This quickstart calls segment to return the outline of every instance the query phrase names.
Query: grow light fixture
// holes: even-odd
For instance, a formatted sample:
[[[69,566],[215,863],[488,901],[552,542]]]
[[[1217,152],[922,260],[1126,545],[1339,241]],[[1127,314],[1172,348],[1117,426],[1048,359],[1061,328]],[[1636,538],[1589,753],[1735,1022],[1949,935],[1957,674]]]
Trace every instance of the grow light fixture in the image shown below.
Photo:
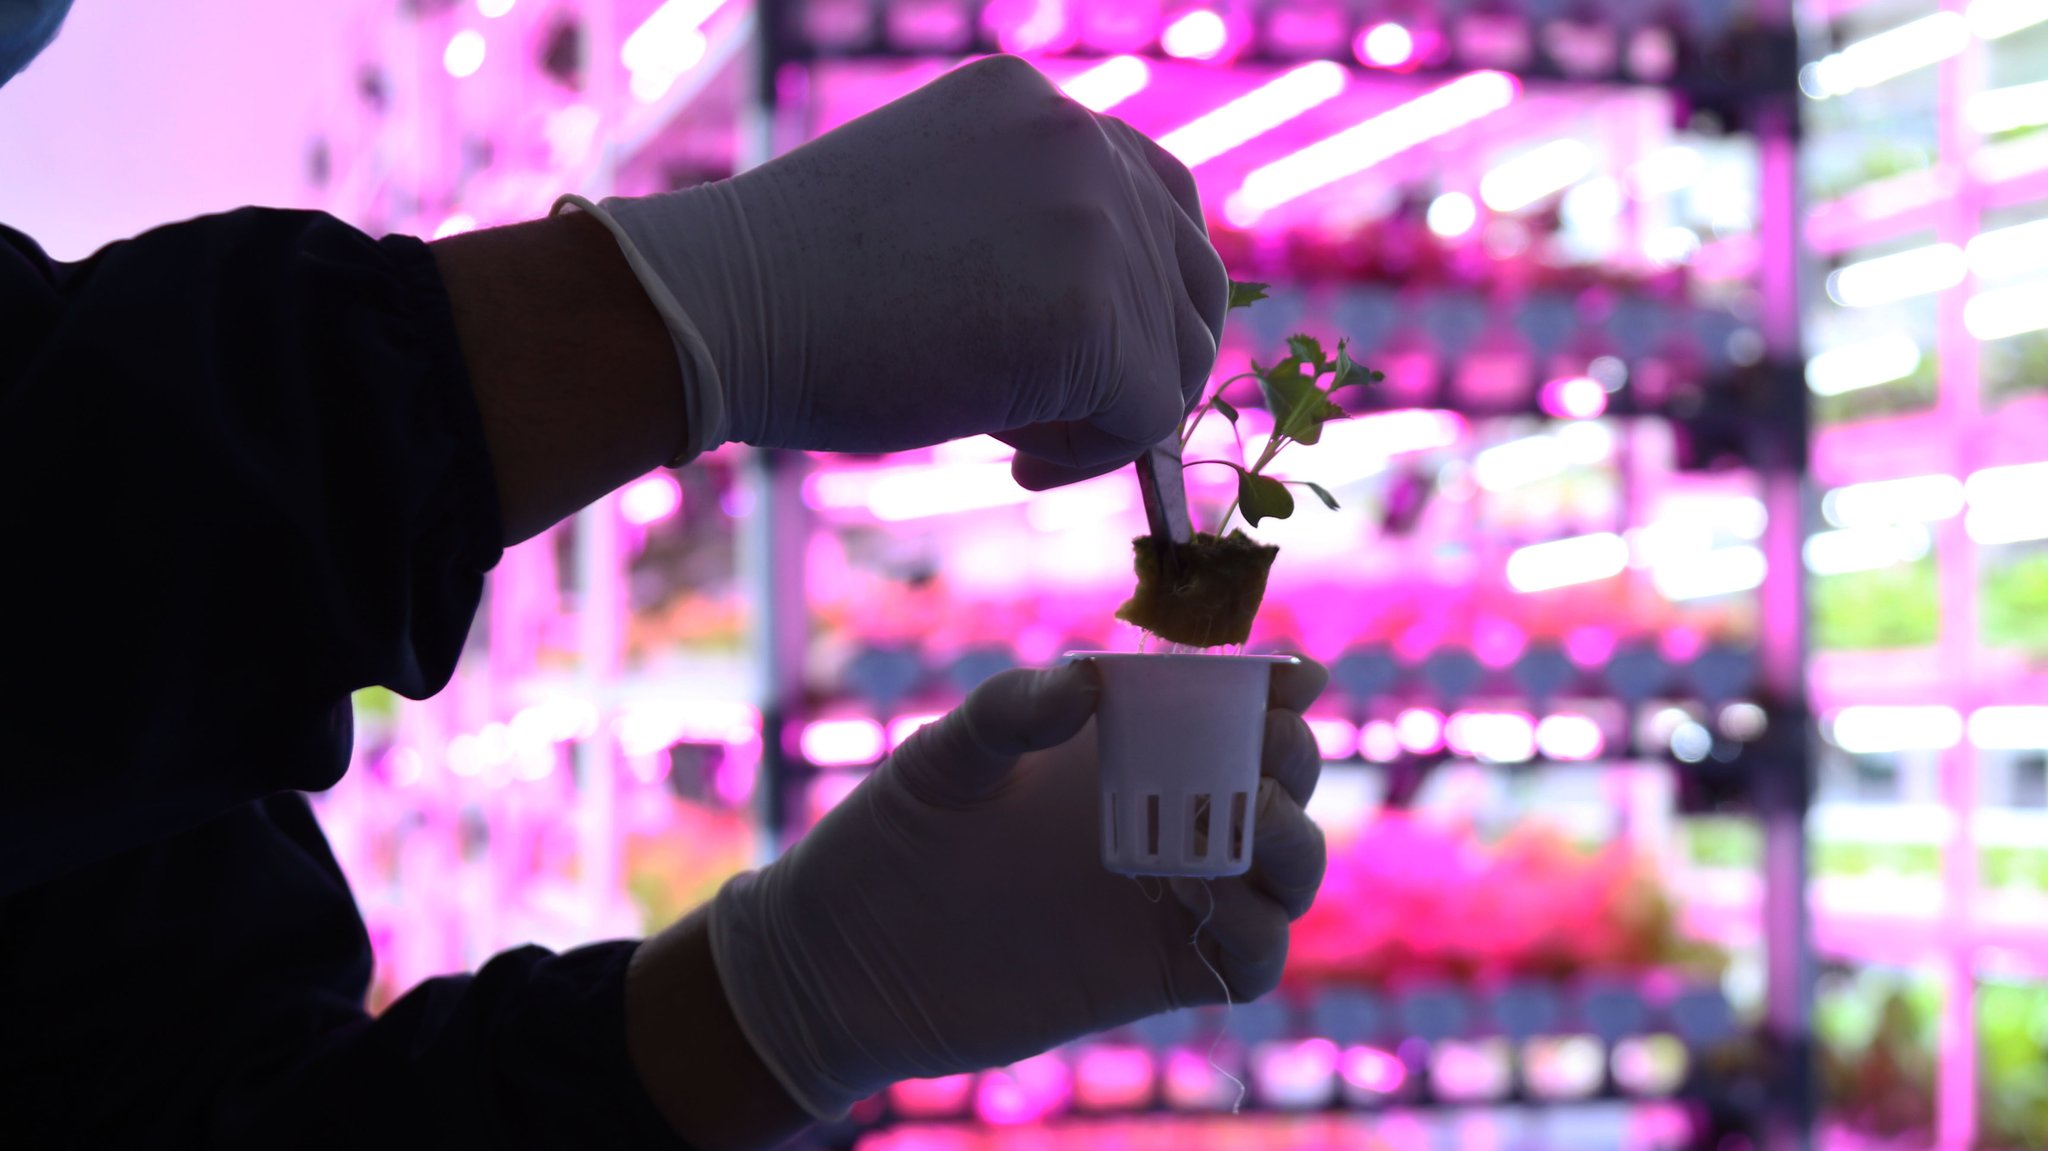
[[[1430,708],[1418,707],[1403,710],[1394,721],[1394,734],[1401,748],[1412,754],[1423,755],[1433,754],[1444,747],[1444,716]]]
[[[2048,508],[2036,503],[2017,503],[1986,507],[1973,507],[1965,516],[1965,529],[1972,541],[1981,545],[1998,545],[2048,539]]]
[[[467,213],[458,212],[452,214],[440,222],[434,229],[432,235],[434,239],[444,239],[451,236],[472,231],[479,225],[475,217]]]
[[[1478,223],[1478,209],[1472,197],[1463,192],[1447,192],[1434,199],[1427,210],[1426,223],[1435,235],[1445,238],[1456,238],[1470,233]]]
[[[2039,0],[1973,0],[1965,11],[1969,30],[1983,39],[1997,39],[2048,20],[2048,7]]]
[[[1823,516],[1833,527],[1849,529],[1887,525],[1924,523],[1948,519],[1962,513],[1965,502],[1963,482],[1957,477],[1945,474],[1932,474],[1891,480],[1849,485],[1830,490],[1823,497],[1821,507]]]
[[[1808,389],[1819,396],[1834,396],[1907,378],[1919,369],[1922,357],[1921,350],[1911,337],[1903,334],[1893,334],[1869,341],[1837,348],[1817,354],[1809,360],[1805,373]]]
[[[620,495],[620,512],[629,523],[644,526],[661,521],[676,513],[682,505],[683,493],[679,482],[666,471],[659,471],[645,476],[626,487]]]
[[[2040,493],[2048,482],[2048,462],[1987,468],[1973,474],[1964,482],[1965,494],[1970,506],[1965,519],[1965,531],[1975,543],[1988,545],[2011,543],[2048,538],[2048,506],[2040,498]]]
[[[514,0],[477,0],[476,6],[480,15],[487,19],[494,19],[508,14],[514,5]]]
[[[681,75],[702,60],[708,51],[708,42],[700,28],[723,6],[725,0],[666,0],[621,43],[620,62],[631,74],[629,85],[635,97],[648,104],[659,98]]]
[[[444,49],[443,61],[446,72],[452,77],[460,79],[470,77],[479,71],[485,60],[487,44],[481,33],[473,29],[463,29],[453,35]]]
[[[1225,153],[1340,95],[1348,84],[1348,74],[1341,64],[1325,60],[1302,65],[1160,137],[1157,143],[1190,169]]]
[[[1964,724],[1961,715],[1953,708],[1945,706],[1851,706],[1836,712],[1827,725],[1829,739],[1843,751],[1853,754],[1880,754],[1914,750],[1940,750],[1956,746],[1962,740]]]
[[[1171,22],[1161,34],[1161,48],[1167,55],[1184,59],[1211,59],[1222,53],[1228,43],[1229,35],[1228,27],[1220,15],[1207,9],[1196,9]]]
[[[1992,706],[1978,709],[1968,718],[1968,742],[1981,749],[2014,750],[2048,749],[2048,707],[2032,706]]]
[[[1567,138],[1553,141],[1506,162],[1490,171],[1482,178],[1480,186],[1481,199],[1492,211],[1504,213],[1521,210],[1571,186],[1591,173],[1596,161],[1591,148],[1580,140]]]
[[[1382,22],[1366,28],[1357,38],[1354,45],[1354,55],[1361,63],[1371,67],[1393,70],[1405,70],[1414,64],[1417,54],[1416,36],[1407,28],[1396,22]]]
[[[1353,1046],[1344,1050],[1338,1070],[1347,1084],[1358,1090],[1376,1094],[1391,1095],[1405,1084],[1408,1075],[1406,1063],[1396,1054],[1368,1046]]]
[[[2048,123],[2048,80],[1979,92],[1968,102],[1967,115],[1971,127],[1978,133],[1987,135],[2023,129]]]
[[[887,750],[887,737],[882,725],[870,718],[817,720],[806,725],[800,733],[799,746],[804,758],[814,765],[825,767],[844,767],[868,764],[881,759]]]
[[[1973,337],[1981,341],[1996,340],[2048,328],[2048,284],[2037,282],[1979,293],[1967,302],[1964,309],[1964,325]]]
[[[2013,279],[2048,267],[2048,217],[2029,222],[1996,229],[1979,234],[1966,245],[1965,252],[1972,273],[1982,280],[1995,281]],[[2043,83],[2040,99],[2044,102],[2043,122],[2048,122],[2048,83]]]
[[[1555,714],[1545,717],[1537,726],[1535,732],[1536,745],[1546,759],[1564,762],[1582,762],[1598,758],[1604,750],[1604,736],[1597,722],[1586,716],[1573,714]]]
[[[1879,526],[1855,527],[1815,534],[1805,541],[1802,553],[1806,569],[1814,575],[1827,576],[1882,569],[1902,563],[1914,562],[1928,555],[1932,547],[1932,535],[1925,526],[1917,523],[1896,523]]]
[[[1764,584],[1769,564],[1762,550],[1754,546],[1742,545],[1713,550],[1685,564],[1662,565],[1652,570],[1652,578],[1656,591],[1669,602],[1683,602],[1714,598],[1753,590]]]
[[[1840,96],[1877,85],[1958,55],[1968,46],[1973,24],[1959,12],[1941,12],[1863,39],[1802,68],[1798,83],[1810,98],[1819,99]]]
[[[1974,747],[2001,752],[2031,752],[2035,750],[2048,750],[2048,707],[1981,707],[1970,714],[1970,742]]]
[[[1460,712],[1451,716],[1445,727],[1446,743],[1455,752],[1487,763],[1504,764],[1524,763],[1534,758],[1537,750],[1534,719],[1526,714],[1511,712]]]
[[[887,731],[889,746],[892,750],[901,746],[917,731],[943,718],[943,713],[930,713],[897,717],[889,723]]]
[[[1605,414],[1609,394],[1599,381],[1587,376],[1554,379],[1543,386],[1539,395],[1539,403],[1545,412],[1559,419],[1583,420],[1596,418]]]
[[[1151,79],[1149,66],[1141,57],[1124,55],[1111,58],[1071,78],[1062,85],[1063,92],[1070,98],[1095,112],[1105,112],[1129,99],[1147,87]]]
[[[899,522],[1027,503],[1033,496],[1014,482],[1007,463],[985,462],[907,465],[858,471],[826,472],[810,477],[806,484],[805,502],[816,510],[841,510],[865,508],[883,522]]]
[[[1238,226],[1249,226],[1267,211],[1374,166],[1408,150],[1512,105],[1520,93],[1517,79],[1498,70],[1471,73],[1251,172],[1237,191],[1226,202],[1226,215]]]
[[[1308,717],[1305,721],[1310,730],[1322,758],[1326,761],[1341,761],[1350,758],[1359,748],[1359,728],[1344,720],[1330,717]]]
[[[1953,243],[1937,243],[1847,265],[1830,274],[1825,284],[1828,295],[1838,305],[1854,308],[1879,306],[1951,288],[1963,282],[1970,268],[1962,249]]]
[[[1510,554],[1505,566],[1507,581],[1517,592],[1530,593],[1603,580],[1621,574],[1627,567],[1629,551],[1626,541],[1616,533],[1597,533],[1523,547]]]
[[[1651,200],[1675,193],[1693,185],[1707,170],[1706,158],[1696,148],[1681,144],[1665,148],[1632,165],[1626,172],[1626,181],[1631,195],[1638,200]]]

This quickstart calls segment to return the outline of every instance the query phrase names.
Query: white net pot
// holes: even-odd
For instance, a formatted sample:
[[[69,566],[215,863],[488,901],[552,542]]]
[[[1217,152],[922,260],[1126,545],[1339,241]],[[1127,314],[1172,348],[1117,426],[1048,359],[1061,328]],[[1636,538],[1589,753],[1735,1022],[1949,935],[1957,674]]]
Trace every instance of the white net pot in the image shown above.
[[[1096,723],[1100,768],[1100,840],[1103,865],[1115,873],[1139,876],[1225,877],[1246,873],[1252,859],[1255,808],[1272,667],[1298,661],[1289,656],[1086,652],[1072,656],[1093,663],[1100,673],[1101,693]]]

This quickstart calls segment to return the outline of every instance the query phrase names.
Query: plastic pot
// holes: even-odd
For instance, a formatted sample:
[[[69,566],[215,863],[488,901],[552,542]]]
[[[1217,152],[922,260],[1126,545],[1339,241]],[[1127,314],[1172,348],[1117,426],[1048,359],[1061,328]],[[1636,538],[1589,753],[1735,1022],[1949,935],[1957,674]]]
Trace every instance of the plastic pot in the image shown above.
[[[1071,656],[1097,665],[1102,687],[1097,722],[1100,775],[1100,851],[1105,868],[1123,875],[1221,877],[1245,873],[1252,858],[1256,799],[1272,667],[1297,661],[1289,656],[1081,652]]]

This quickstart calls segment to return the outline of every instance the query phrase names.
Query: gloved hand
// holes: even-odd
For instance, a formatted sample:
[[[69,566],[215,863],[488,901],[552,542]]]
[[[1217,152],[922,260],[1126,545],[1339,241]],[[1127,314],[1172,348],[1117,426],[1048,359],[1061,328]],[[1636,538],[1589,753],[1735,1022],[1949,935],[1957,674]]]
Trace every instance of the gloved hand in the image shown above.
[[[670,194],[575,203],[610,227],[684,353],[694,452],[731,440],[766,447],[865,452],[903,449],[987,433],[1020,449],[1014,472],[1026,487],[1041,488],[1113,470],[1172,432],[1213,366],[1229,290],[1224,268],[1207,239],[1194,181],[1175,159],[1120,121],[1087,111],[1020,59],[996,56],[956,69],[927,86],[734,179]]]
[[[1082,1036],[1184,1006],[1222,1002],[1221,972],[1235,1001],[1253,998],[1276,987],[1285,958],[1290,925],[1311,903],[1326,865],[1323,837],[1302,811],[1320,772],[1320,755],[1300,714],[1328,679],[1320,665],[1305,662],[1274,669],[1257,804],[1253,867],[1245,876],[1218,880],[1139,881],[1105,871],[1099,858],[1094,670],[1084,665],[1005,673],[981,685],[960,709],[918,732],[781,860],[728,882],[710,906],[709,930],[716,966],[734,1015],[757,1052],[794,1098],[815,1116],[830,1119],[892,1082],[1007,1064]]]

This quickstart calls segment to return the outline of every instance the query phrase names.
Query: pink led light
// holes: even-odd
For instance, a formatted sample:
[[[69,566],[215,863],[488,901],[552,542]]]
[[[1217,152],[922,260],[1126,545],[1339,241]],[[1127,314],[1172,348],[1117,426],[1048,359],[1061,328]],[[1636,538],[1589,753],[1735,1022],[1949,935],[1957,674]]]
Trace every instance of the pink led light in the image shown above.
[[[1327,761],[1341,761],[1349,758],[1357,751],[1359,744],[1359,729],[1345,720],[1323,717],[1309,717],[1306,721],[1323,759]]]
[[[1056,1054],[1045,1054],[984,1074],[976,1089],[976,1113],[987,1124],[1005,1126],[1037,1122],[1064,1109],[1072,1093],[1071,1080],[1065,1061]]]
[[[1565,651],[1574,664],[1582,668],[1595,668],[1605,664],[1611,658],[1619,639],[1611,629],[1596,627],[1584,627],[1572,631],[1565,639]]]
[[[887,750],[886,734],[881,724],[871,719],[851,718],[813,721],[803,728],[799,740],[800,751],[808,761],[819,766],[851,766],[868,764],[880,759]]]
[[[1084,1048],[1077,1057],[1074,1068],[1075,1094],[1084,1106],[1103,1109],[1136,1107],[1148,1102],[1152,1091],[1155,1068],[1151,1053],[1142,1047],[1097,1045]]]
[[[1190,169],[1229,151],[1342,94],[1349,80],[1343,66],[1330,61],[1315,61],[1292,70],[1263,85],[1160,137],[1158,143]]]
[[[898,522],[1027,503],[1033,495],[1013,482],[1008,463],[974,462],[966,463],[915,465],[846,471],[825,471],[806,479],[805,504],[816,510],[866,509],[883,521]]]
[[[1354,42],[1354,55],[1361,63],[1378,68],[1402,71],[1410,70],[1418,63],[1415,37],[1405,26],[1393,22],[1383,22],[1365,29]]]
[[[1161,47],[1168,55],[1185,59],[1212,59],[1223,52],[1229,41],[1229,30],[1222,17],[1209,9],[1196,9],[1176,19],[1166,27],[1161,36]]]
[[[385,767],[388,777],[395,786],[403,788],[413,786],[423,778],[425,769],[424,759],[417,750],[410,748],[397,748],[388,754],[385,761]]]
[[[1298,1101],[1305,1104],[1319,1101],[1318,1096],[1327,1096],[1340,1063],[1340,1051],[1335,1043],[1325,1038],[1314,1038],[1292,1043],[1261,1045],[1254,1059],[1255,1074],[1262,1097],[1278,1101]]]
[[[974,1092],[974,1074],[961,1074],[936,1078],[900,1081],[889,1088],[891,1103],[904,1114],[915,1117],[928,1118],[959,1114],[965,1111]]]
[[[643,526],[654,524],[676,513],[681,507],[683,495],[679,482],[665,470],[649,474],[627,486],[620,495],[620,511],[628,522]]]
[[[731,747],[714,770],[713,784],[715,793],[722,802],[731,807],[738,808],[745,806],[753,797],[759,774],[759,760],[758,749]]]
[[[1597,533],[1522,547],[1509,555],[1505,568],[1508,583],[1518,592],[1531,593],[1604,580],[1620,574],[1626,569],[1629,553],[1627,543],[1615,533]]]
[[[1344,1050],[1340,1065],[1340,1072],[1347,1083],[1360,1090],[1382,1094],[1392,1094],[1404,1086],[1407,1076],[1406,1067],[1397,1056],[1389,1052],[1366,1046],[1354,1046]]]
[[[1119,3],[1082,3],[1078,11],[1079,33],[1084,43],[1097,50],[1108,52],[1133,52],[1141,50],[1156,38],[1160,21],[1160,5],[1158,0],[1125,0]]]
[[[1394,723],[1384,720],[1373,720],[1360,729],[1359,747],[1365,758],[1375,763],[1387,763],[1398,759],[1402,753],[1402,743]]]
[[[1394,722],[1395,734],[1402,748],[1414,754],[1433,754],[1444,747],[1444,719],[1441,713],[1429,708],[1410,708],[1400,713]]]
[[[1545,384],[1539,396],[1539,402],[1544,411],[1554,417],[1564,419],[1592,419],[1603,415],[1607,409],[1608,393],[1598,380],[1584,376],[1553,380]]]
[[[1536,751],[1533,716],[1514,712],[1461,712],[1451,716],[1445,727],[1446,744],[1455,752],[1491,763],[1522,763],[1534,758]]]
[[[476,218],[468,213],[457,212],[442,220],[434,229],[432,235],[436,239],[441,239],[475,230],[478,225]]]
[[[701,29],[719,10],[726,0],[666,0],[621,42],[620,61],[630,74],[629,89],[643,104],[659,100],[679,77],[702,61],[708,53],[708,40]]]
[[[1511,75],[1493,70],[1471,73],[1250,173],[1240,188],[1226,201],[1226,215],[1238,226],[1249,226],[1267,211],[1370,168],[1408,150],[1512,105],[1519,96],[1520,83]]]
[[[1483,666],[1496,670],[1503,669],[1519,658],[1526,646],[1527,636],[1520,627],[1506,620],[1485,617],[1475,626],[1472,643],[1475,656]]]
[[[1057,50],[1071,39],[1064,0],[993,0],[983,12],[983,26],[992,33],[1004,52],[1022,54]]]
[[[1604,736],[1598,724],[1589,717],[1573,714],[1556,714],[1545,717],[1538,725],[1535,734],[1536,744],[1546,758],[1560,761],[1579,762],[1598,758],[1604,750]]]
[[[1150,67],[1141,57],[1125,55],[1107,60],[1073,77],[1060,86],[1069,98],[1096,112],[1106,112],[1142,91],[1150,82]],[[1009,451],[1006,445],[1001,445],[1005,460]]]
[[[932,713],[898,717],[890,722],[888,729],[888,741],[891,749],[899,747],[917,731],[943,718],[943,713]]]

